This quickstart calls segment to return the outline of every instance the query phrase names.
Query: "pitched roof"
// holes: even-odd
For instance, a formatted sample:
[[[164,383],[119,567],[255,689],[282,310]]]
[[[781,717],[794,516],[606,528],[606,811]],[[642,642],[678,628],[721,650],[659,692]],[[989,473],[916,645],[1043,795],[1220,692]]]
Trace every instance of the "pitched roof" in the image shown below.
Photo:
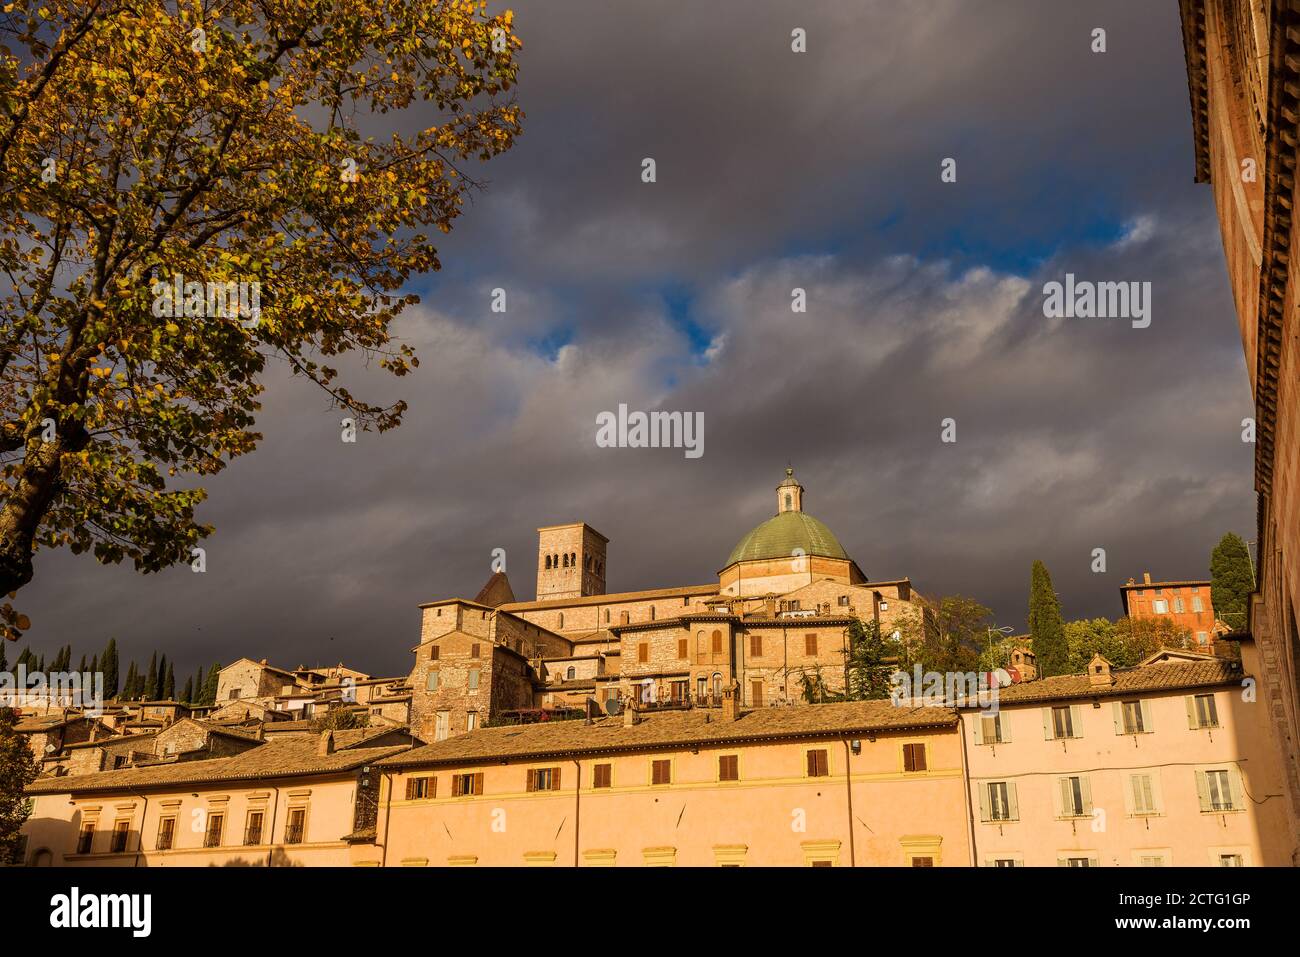
[[[500,606],[500,610],[510,612],[591,605],[616,604],[623,602],[697,595],[714,595],[718,593],[717,583],[712,584],[655,589],[630,592],[604,594],[570,599],[553,599],[510,603]]]
[[[533,724],[485,728],[406,751],[380,762],[385,767],[452,765],[514,757],[529,758],[580,752],[607,752],[679,749],[694,745],[723,745],[787,738],[825,737],[924,728],[948,728],[956,723],[956,711],[940,707],[898,708],[888,701],[865,701],[794,707],[768,707],[745,712],[736,721],[724,721],[720,711],[704,709],[645,713],[639,725],[625,726],[623,716],[596,718],[589,724],[581,720],[550,721]]]
[[[369,748],[350,748],[325,755],[318,755],[318,739],[313,736],[308,738],[289,738],[268,742],[233,757],[104,771],[89,774],[40,779],[27,789],[29,794],[94,792],[164,787],[202,783],[261,779],[346,772],[402,751],[404,746]]]
[[[1172,691],[1239,683],[1245,677],[1238,662],[1229,658],[1197,661],[1173,661],[1128,669],[1112,670],[1113,684],[1092,685],[1088,674],[1052,676],[1001,688],[998,693],[999,705],[1062,699],[1123,696],[1151,692]]]

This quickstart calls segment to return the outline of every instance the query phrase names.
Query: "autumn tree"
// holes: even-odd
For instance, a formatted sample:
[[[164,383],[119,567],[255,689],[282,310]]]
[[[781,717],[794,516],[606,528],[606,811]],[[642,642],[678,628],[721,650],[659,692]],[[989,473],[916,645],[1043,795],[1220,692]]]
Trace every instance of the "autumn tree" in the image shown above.
[[[20,830],[30,813],[32,805],[23,790],[37,778],[38,768],[36,760],[25,739],[14,730],[20,713],[14,708],[0,707],[0,865],[21,863],[16,859],[20,843]]]
[[[416,365],[411,349],[393,340],[392,321],[417,297],[400,293],[408,277],[441,267],[431,231],[449,231],[475,181],[467,167],[510,148],[522,115],[513,99],[518,41],[510,11],[490,16],[481,0],[231,0],[215,5],[163,0],[7,0],[0,16],[0,595],[12,594],[31,580],[36,549],[60,546],[151,572],[188,560],[211,529],[194,512],[206,495],[198,481],[254,448],[263,373],[271,360],[318,386],[359,429],[397,426],[406,404],[372,405],[349,392],[331,361],[357,351],[399,377]],[[3,626],[12,639],[30,623],[6,602]],[[410,133],[384,114],[409,114]]]

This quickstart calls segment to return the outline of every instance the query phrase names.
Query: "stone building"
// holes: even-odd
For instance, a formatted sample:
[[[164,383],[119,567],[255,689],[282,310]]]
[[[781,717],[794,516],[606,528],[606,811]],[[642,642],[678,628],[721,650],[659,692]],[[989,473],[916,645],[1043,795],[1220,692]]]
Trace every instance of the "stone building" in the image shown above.
[[[1248,629],[1259,647],[1261,694],[1269,710],[1276,746],[1286,766],[1286,793],[1291,829],[1290,847],[1300,863],[1300,645],[1296,603],[1300,593],[1300,471],[1300,339],[1298,332],[1295,245],[1296,166],[1300,148],[1300,9],[1290,0],[1179,0],[1190,95],[1196,181],[1212,186],[1255,406],[1254,422],[1242,422],[1244,434],[1255,441],[1255,488],[1258,495],[1257,590],[1250,603]]]

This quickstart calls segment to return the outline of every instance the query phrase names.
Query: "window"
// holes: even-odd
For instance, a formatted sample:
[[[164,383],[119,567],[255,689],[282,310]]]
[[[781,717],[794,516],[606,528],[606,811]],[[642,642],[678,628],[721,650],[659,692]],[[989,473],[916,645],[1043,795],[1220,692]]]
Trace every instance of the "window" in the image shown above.
[[[806,751],[807,765],[807,777],[822,777],[829,776],[828,763],[828,751],[824,749]]]
[[[406,785],[406,800],[415,800],[436,797],[436,777],[428,777],[417,777],[408,779]]]
[[[262,844],[262,835],[264,816],[264,811],[256,810],[248,813],[246,825],[246,831],[244,843],[248,847]]]
[[[527,784],[527,791],[554,791],[560,789],[561,768],[557,767],[530,769],[528,773]]]
[[[979,792],[982,820],[988,822],[1001,822],[1018,820],[1018,806],[1015,783],[999,781],[985,783]]]
[[[236,700],[240,698],[241,694],[241,688],[231,688],[228,694],[228,700]]]
[[[990,866],[1012,868],[1019,866],[1021,866],[1015,858],[997,858],[990,861]]]
[[[1235,853],[1229,853],[1225,854],[1219,854],[1217,859],[1219,867],[1240,867],[1244,866],[1243,855]]]
[[[1065,739],[1075,737],[1073,714],[1071,706],[1053,706],[1050,712],[1049,739]]]
[[[1092,805],[1089,780],[1085,777],[1076,775],[1059,778],[1061,816],[1068,818],[1073,818],[1089,816],[1092,812]]]
[[[763,653],[763,649],[762,636],[758,634],[752,634],[750,637],[750,653],[751,657],[761,657]]]
[[[1068,857],[1060,860],[1059,862],[1063,866],[1074,868],[1077,867],[1089,867],[1096,866],[1094,859],[1085,857]]]
[[[480,643],[473,643],[471,646],[471,650],[470,657],[473,659],[480,659]]]
[[[1202,631],[1197,633],[1197,641],[1199,645],[1204,645],[1208,644],[1208,637],[1206,632]]]
[[[711,637],[711,645],[712,653],[719,654],[723,652],[723,636],[721,630],[713,630]]]
[[[432,661],[437,661],[440,657],[440,648],[434,644],[429,650],[429,659]]]
[[[1198,595],[1194,595],[1192,598],[1192,611],[1195,613],[1200,613],[1204,611],[1202,598]]]
[[[204,847],[212,848],[221,846],[224,817],[224,813],[208,813]]]
[[[472,711],[467,713],[466,720],[466,730],[468,733],[477,729],[479,716],[477,712]]]
[[[652,760],[652,785],[667,785],[671,783],[671,760]]]
[[[1153,612],[1157,614],[1168,614],[1168,603],[1167,599],[1154,599],[1152,603]]]
[[[435,740],[444,740],[448,737],[449,731],[449,712],[445,711],[439,711],[435,717]]]
[[[285,844],[299,844],[305,842],[305,827],[306,807],[294,807],[289,809],[285,833]]]
[[[92,846],[95,828],[95,824],[92,822],[83,825],[79,834],[76,850],[76,854],[90,854]]]
[[[559,612],[557,618],[557,630],[563,630],[564,626],[564,612]]]
[[[926,747],[924,743],[911,743],[903,745],[904,772],[920,772],[927,770],[926,753]]]
[[[1157,805],[1154,779],[1152,775],[1147,773],[1131,775],[1129,781],[1132,814],[1137,815],[1149,815],[1157,813]]]
[[[469,691],[475,691],[479,689],[480,673],[480,669],[476,668],[471,668],[468,673],[468,682],[467,686]]]
[[[427,691],[437,691],[439,687],[439,672],[435,670],[427,673],[426,684]]]
[[[1236,797],[1235,782],[1231,779],[1229,771],[1225,769],[1196,771],[1198,794],[1200,799],[1201,811],[1206,812],[1231,811],[1240,809],[1240,803]]]
[[[593,788],[608,788],[612,787],[612,764],[604,763],[606,764],[596,764],[593,768]]]
[[[549,570],[552,566],[551,563],[551,559],[549,555],[545,557],[544,564],[544,568]]]
[[[1184,600],[1180,597],[1176,597],[1174,600],[1174,611],[1176,614],[1180,614],[1184,612]]]
[[[156,850],[169,850],[173,848],[176,821],[176,817],[165,817],[160,820],[156,843]]]
[[[1157,853],[1142,853],[1137,855],[1137,865],[1143,867],[1162,867],[1167,866],[1166,858],[1163,854]]]
[[[809,656],[815,656],[817,653],[817,635],[814,633],[805,635],[805,653]]]
[[[764,702],[764,686],[762,680],[751,680],[751,703],[754,708],[762,707]]]
[[[932,857],[926,856],[913,856],[911,859],[911,867],[934,867],[934,861]]]
[[[1213,694],[1200,694],[1187,697],[1186,702],[1188,711],[1189,725],[1190,729],[1210,729],[1219,727],[1216,702]]]
[[[879,609],[882,611],[887,611],[889,608],[889,604],[887,600],[883,600],[879,602]]]
[[[1117,733],[1126,734],[1135,734],[1146,733],[1152,730],[1149,724],[1149,709],[1145,702],[1139,701],[1117,703],[1119,717],[1117,723]]]
[[[678,639],[678,650],[677,657],[680,659],[688,659],[688,643],[687,639]]]
[[[567,553],[563,557],[563,567],[569,567],[569,557]]]
[[[115,822],[114,829],[112,834],[110,851],[113,853],[123,853],[126,849],[128,839],[130,830],[130,822],[125,820]]]
[[[739,781],[738,768],[738,755],[723,755],[719,757],[719,781]]]
[[[842,607],[847,607],[849,604],[849,595],[839,595],[838,598],[838,605]]]
[[[576,666],[569,666],[566,671],[566,680],[576,680]]]
[[[995,714],[977,715],[975,724],[976,734],[976,744],[988,745],[1001,744],[1010,739],[1004,733],[1004,726],[1001,712]]]
[[[648,643],[644,642],[638,643],[638,663],[644,663],[648,662]]]
[[[453,797],[482,795],[483,791],[483,773],[466,773],[453,776]]]

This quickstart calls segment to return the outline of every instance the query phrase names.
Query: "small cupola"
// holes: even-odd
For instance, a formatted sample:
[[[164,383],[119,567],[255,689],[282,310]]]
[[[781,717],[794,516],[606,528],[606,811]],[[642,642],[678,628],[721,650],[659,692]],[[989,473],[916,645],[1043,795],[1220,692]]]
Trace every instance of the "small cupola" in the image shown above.
[[[1115,679],[1112,673],[1112,665],[1110,661],[1098,653],[1088,664],[1088,673],[1090,686],[1109,686],[1115,684]]]
[[[778,514],[786,512],[802,512],[802,497],[804,490],[794,475],[794,469],[789,467],[785,471],[786,477],[777,488],[778,496]]]

